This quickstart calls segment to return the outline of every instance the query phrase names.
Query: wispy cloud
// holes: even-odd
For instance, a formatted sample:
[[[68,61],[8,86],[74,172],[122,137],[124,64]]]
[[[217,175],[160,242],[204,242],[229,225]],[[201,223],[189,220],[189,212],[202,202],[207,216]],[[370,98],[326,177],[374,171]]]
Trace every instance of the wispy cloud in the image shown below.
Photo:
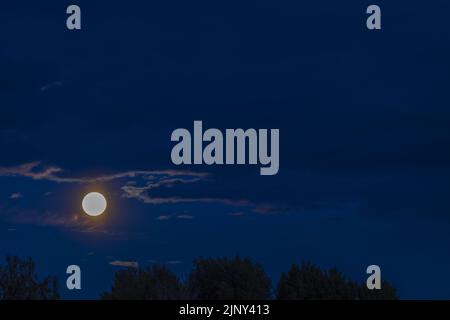
[[[194,219],[194,216],[186,214],[180,214],[178,215],[161,215],[156,218],[157,220],[162,221],[171,220],[169,219],[176,218],[182,220],[189,220]]]
[[[9,198],[12,199],[18,199],[23,197],[23,195],[19,192],[15,193],[12,193]]]
[[[252,210],[255,213],[266,215],[285,213],[286,213],[292,210],[291,208],[287,207],[281,207],[266,205],[261,205],[256,207]]]
[[[166,196],[154,195],[154,191],[161,189],[171,189],[179,186],[210,181],[209,173],[180,170],[131,170],[93,176],[86,176],[72,175],[61,168],[53,165],[46,165],[37,161],[16,166],[0,167],[0,177],[18,177],[68,184],[85,184],[111,181],[116,180],[124,180],[121,189],[123,198],[134,199],[147,204],[156,205],[193,203],[194,204],[219,204],[239,208],[235,211],[247,211],[259,214],[273,214],[286,212],[290,209],[263,203],[258,203],[245,199],[239,199],[223,197],[204,197],[182,196],[170,194]],[[76,228],[85,232],[100,232],[98,228],[90,225],[79,215],[65,215],[46,213],[39,214],[21,211],[14,216],[15,222],[62,226]],[[191,214],[175,214],[171,216],[165,215],[158,216],[157,220],[167,220],[172,218],[183,219],[194,219]],[[21,195],[18,193],[10,198],[18,199]]]
[[[109,263],[110,265],[115,266],[131,268],[138,268],[139,266],[138,262],[134,261],[123,261],[118,260],[110,262]]]
[[[123,197],[128,198],[133,198],[148,204],[153,204],[157,205],[162,204],[194,203],[219,203],[234,206],[252,206],[253,204],[247,200],[238,200],[223,198],[201,197],[194,198],[190,197],[155,197],[150,195],[148,191],[164,186],[171,185],[175,180],[179,183],[187,184],[199,181],[198,179],[171,179],[168,184],[163,181],[155,183],[149,182],[144,186],[128,185],[122,186],[122,191],[124,192]]]
[[[179,197],[175,196],[161,197],[151,196],[149,191],[160,188],[172,188],[179,185],[191,184],[206,180],[209,176],[209,173],[178,170],[132,170],[97,176],[93,177],[79,176],[72,176],[64,173],[63,169],[57,166],[51,166],[45,165],[40,162],[31,162],[20,165],[8,167],[0,167],[0,177],[24,177],[36,180],[42,180],[51,181],[57,183],[89,183],[106,182],[114,180],[143,178],[145,182],[144,185],[139,186],[137,182],[133,180],[129,180],[122,188],[124,198],[136,199],[144,203],[157,205],[164,204],[193,203],[216,203],[238,207],[246,207],[253,208],[254,212],[267,214],[270,210],[270,206],[261,206],[245,199],[236,199],[212,197]]]
[[[157,205],[166,204],[193,203],[216,203],[234,206],[254,207],[256,205],[246,199],[234,199],[205,197],[179,197],[175,196],[159,197],[151,196],[150,191],[161,188],[172,188],[178,185],[183,185],[196,183],[204,180],[209,175],[205,174],[196,174],[194,175],[190,172],[176,173],[181,177],[152,177],[146,181],[145,185],[138,185],[135,180],[133,183],[128,183],[122,187],[123,195],[124,198],[135,199],[144,203]]]
[[[141,232],[131,232],[127,230],[119,230],[106,224],[100,220],[90,219],[87,215],[79,213],[61,212],[40,211],[32,209],[9,208],[1,207],[0,210],[0,218],[8,223],[40,226],[45,227],[61,227],[76,232],[99,235],[118,238],[128,239],[141,239],[147,236]]]
[[[161,215],[156,218],[156,219],[160,221],[170,220],[172,216],[170,215]]]
[[[0,176],[20,176],[34,179],[35,180],[40,180],[44,179],[47,180],[51,180],[57,178],[55,175],[63,170],[59,168],[51,166],[41,167],[40,162],[32,162],[26,163],[21,165],[9,167],[0,167]]]
[[[192,215],[188,215],[184,214],[182,215],[177,215],[178,220],[179,219],[183,219],[190,220],[194,218]]]
[[[30,224],[44,226],[61,226],[70,228],[74,228],[82,230],[91,230],[96,227],[95,223],[82,215],[77,213],[71,214],[63,214],[48,212],[40,212],[30,209],[15,209],[13,210],[3,210],[2,214],[6,219],[8,221],[12,223],[25,224]]]
[[[45,180],[60,183],[86,183],[105,182],[119,179],[130,178],[135,178],[141,176],[147,176],[147,178],[151,178],[154,176],[161,176],[172,177],[169,179],[161,181],[160,184],[155,184],[155,187],[163,186],[171,186],[184,181],[181,179],[172,178],[173,177],[187,176],[198,180],[207,177],[207,173],[196,172],[177,170],[140,170],[119,172],[106,175],[101,175],[94,177],[82,177],[66,175],[63,175],[64,170],[57,166],[47,166],[39,162],[31,162],[20,165],[8,167],[0,167],[0,176],[7,177],[16,176],[30,178],[34,180]]]
[[[262,214],[269,214],[284,213],[290,210],[287,208],[281,208],[272,206],[268,204],[262,204],[244,199],[218,198],[210,197],[182,197],[178,196],[158,197],[152,196],[149,192],[156,188],[151,182],[144,186],[126,185],[122,187],[123,197],[135,199],[147,204],[159,205],[166,204],[200,203],[211,204],[221,204],[233,207],[247,208],[255,213]]]
[[[61,81],[55,81],[50,83],[49,83],[41,87],[41,92],[44,92],[57,87],[61,87],[65,84]]]

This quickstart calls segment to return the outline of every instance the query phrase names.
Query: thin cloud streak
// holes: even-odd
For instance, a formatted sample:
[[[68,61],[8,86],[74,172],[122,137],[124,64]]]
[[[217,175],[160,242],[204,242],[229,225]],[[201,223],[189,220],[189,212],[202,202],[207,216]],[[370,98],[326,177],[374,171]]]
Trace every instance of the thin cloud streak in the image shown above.
[[[144,203],[153,205],[176,204],[196,203],[213,204],[221,204],[233,207],[248,208],[254,213],[263,215],[285,213],[286,213],[292,210],[286,207],[279,207],[268,204],[262,204],[243,199],[214,198],[210,197],[201,197],[197,198],[187,197],[153,197],[147,192],[150,190],[155,188],[152,184],[142,187],[138,187],[131,185],[126,185],[122,187],[123,194],[122,196],[129,199],[135,199]],[[167,220],[166,216],[161,216],[161,220]]]
[[[23,197],[23,195],[19,192],[15,193],[12,193],[9,198],[12,199],[18,199]]]
[[[80,177],[67,175],[63,175],[64,170],[57,166],[47,166],[38,161],[35,161],[16,166],[6,167],[0,167],[0,177],[21,177],[58,183],[65,183],[84,184],[113,181],[114,180],[139,178],[145,181],[144,186],[138,186],[137,181],[129,180],[121,188],[123,198],[131,199],[135,199],[146,204],[158,205],[191,203],[220,204],[234,207],[247,208],[255,213],[262,214],[271,214],[287,212],[290,208],[283,208],[275,207],[269,204],[256,203],[245,199],[234,199],[223,197],[181,197],[177,196],[155,197],[149,194],[151,190],[162,188],[172,188],[178,185],[191,184],[204,181],[210,176],[208,173],[177,170],[132,170],[93,177]],[[58,219],[51,218],[44,224],[57,224],[61,225],[68,224],[73,225],[75,221],[58,221]],[[184,216],[179,219],[190,219]]]
[[[41,87],[41,92],[44,92],[56,87],[61,87],[65,84],[61,81],[54,81],[54,82],[47,84]]]
[[[110,265],[115,266],[131,268],[138,268],[139,266],[138,262],[134,261],[125,261],[115,260],[117,261],[113,261],[109,262]]]
[[[6,167],[0,167],[0,177],[23,177],[30,178],[34,180],[45,180],[60,183],[87,183],[104,182],[126,178],[135,178],[139,176],[150,176],[152,175],[172,177],[183,176],[195,177],[199,179],[209,176],[209,174],[200,172],[169,170],[140,170],[120,172],[107,175],[102,175],[95,177],[74,177],[66,176],[66,177],[59,175],[64,171],[62,168],[55,166],[43,166],[41,162],[30,162],[18,166]],[[160,184],[168,185],[176,183],[180,179],[170,179]]]

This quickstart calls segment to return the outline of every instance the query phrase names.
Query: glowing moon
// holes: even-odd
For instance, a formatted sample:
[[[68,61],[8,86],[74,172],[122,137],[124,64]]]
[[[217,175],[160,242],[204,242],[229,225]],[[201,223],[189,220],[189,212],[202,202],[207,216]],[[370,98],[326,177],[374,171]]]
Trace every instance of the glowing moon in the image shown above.
[[[106,198],[101,194],[97,192],[93,192],[89,193],[83,198],[82,203],[82,207],[86,214],[90,216],[98,216],[102,214],[106,210],[107,204]]]

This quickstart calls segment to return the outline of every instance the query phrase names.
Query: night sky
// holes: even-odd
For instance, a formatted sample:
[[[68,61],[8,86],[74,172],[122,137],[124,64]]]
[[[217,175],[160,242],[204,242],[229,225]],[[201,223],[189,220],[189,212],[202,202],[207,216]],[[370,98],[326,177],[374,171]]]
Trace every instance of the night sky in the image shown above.
[[[0,260],[7,254],[33,257],[40,275],[57,274],[63,299],[96,298],[111,286],[114,273],[125,265],[163,263],[182,276],[188,273],[195,257],[248,256],[262,264],[275,283],[290,264],[308,260],[325,268],[335,267],[356,280],[365,280],[367,265],[379,264],[383,277],[395,285],[401,298],[450,298],[450,33],[448,1],[376,1],[382,10],[382,30],[369,31],[366,27],[368,1],[257,1],[1,1],[0,11]],[[194,120],[202,120],[205,128],[280,128],[280,170],[276,176],[260,176],[258,166],[177,166],[171,163],[171,132],[178,128],[192,129]],[[82,195],[94,190],[102,192],[108,199],[107,213],[95,219],[87,217],[81,210]],[[75,264],[82,268],[82,291],[70,291],[65,288],[66,266]],[[75,2],[82,9],[82,31],[69,31],[66,27],[66,7]]]

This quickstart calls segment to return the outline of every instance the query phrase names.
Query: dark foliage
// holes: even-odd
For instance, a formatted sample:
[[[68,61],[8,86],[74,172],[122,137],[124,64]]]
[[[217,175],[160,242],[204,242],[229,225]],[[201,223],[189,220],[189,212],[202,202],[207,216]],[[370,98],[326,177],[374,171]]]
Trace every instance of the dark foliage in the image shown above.
[[[312,264],[304,263],[300,266],[296,265],[292,265],[289,271],[281,276],[276,293],[277,299],[286,300],[356,300],[379,299],[386,300],[397,299],[396,290],[387,282],[382,282],[382,290],[368,290],[365,283],[359,284],[344,277],[340,272],[335,269],[324,271]]]
[[[41,282],[38,281],[35,269],[35,263],[30,259],[22,260],[18,257],[8,256],[6,259],[6,263],[4,266],[0,266],[0,300],[51,300],[59,298],[57,278],[48,276]]]
[[[206,259],[202,258],[194,260],[192,271],[186,282],[181,281],[176,274],[164,266],[156,265],[145,268],[130,268],[117,271],[114,280],[111,291],[103,294],[100,299],[117,300],[168,300],[191,299],[220,300],[263,300],[272,298],[270,278],[266,275],[261,265],[254,263],[248,258],[235,257],[231,258]],[[365,283],[360,284],[348,279],[335,269],[323,270],[314,264],[304,263],[300,265],[292,265],[287,273],[283,273],[275,291],[275,298],[283,300],[387,300],[398,299],[395,288],[386,281],[382,281],[381,290],[368,290]],[[30,259],[22,260],[17,257],[6,257],[6,262],[4,266],[0,266],[0,300],[46,300],[59,298],[57,278],[49,276],[39,282],[36,275],[34,262]]]
[[[252,262],[247,258],[236,257],[232,259],[225,258],[217,259],[196,259],[194,262],[194,268],[189,278],[188,285],[190,295],[196,299],[224,300],[225,299],[245,300],[264,299],[269,299],[271,295],[271,282],[261,266]]]
[[[144,269],[130,268],[116,272],[114,281],[111,292],[105,293],[101,296],[101,299],[110,300],[173,300],[186,298],[184,287],[182,283],[174,273],[164,266],[155,265]]]
[[[369,290],[365,285],[361,285],[358,289],[358,298],[362,300],[396,300],[398,299],[397,292],[396,288],[392,286],[389,282],[385,281],[381,281],[381,290]]]

